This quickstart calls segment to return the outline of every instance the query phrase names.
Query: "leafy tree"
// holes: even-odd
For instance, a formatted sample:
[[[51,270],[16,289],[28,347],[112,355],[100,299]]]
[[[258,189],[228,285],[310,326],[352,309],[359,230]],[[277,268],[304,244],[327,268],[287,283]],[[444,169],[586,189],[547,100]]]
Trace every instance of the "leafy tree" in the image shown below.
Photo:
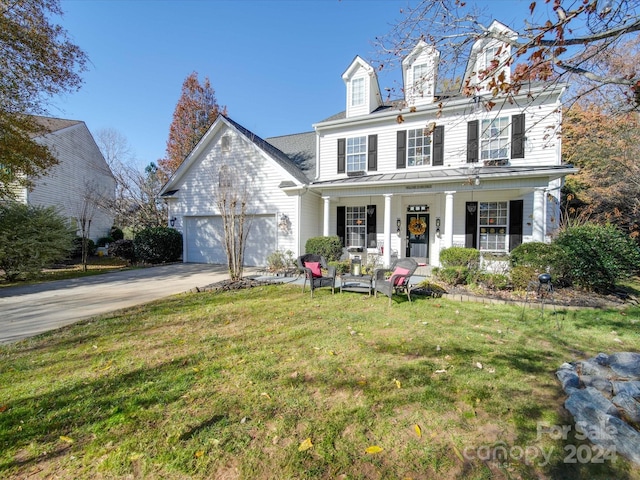
[[[47,148],[35,142],[34,138],[49,132],[45,123],[35,115],[45,114],[48,101],[54,96],[78,90],[82,82],[80,73],[85,70],[86,54],[70,41],[65,30],[52,22],[53,17],[63,15],[58,0],[14,0],[0,2],[0,99],[0,166],[0,198],[11,198],[15,196],[14,185],[29,186],[33,178],[44,173],[48,167],[56,164],[57,160]]]
[[[226,115],[226,107],[220,107],[217,102],[214,91],[210,84],[209,77],[205,78],[204,85],[199,82],[197,72],[192,72],[183,83],[181,96],[175,108],[166,149],[166,158],[159,161],[159,166],[164,174],[168,177],[172,175],[196,145],[220,113]]]
[[[562,251],[562,255],[557,258],[557,267],[564,277],[579,287],[598,292],[607,292],[613,290],[617,282],[631,277],[637,274],[640,269],[640,247],[628,236],[613,225],[597,225],[592,223],[564,228],[554,242]]]
[[[27,278],[40,272],[42,268],[54,262],[64,258],[72,251],[74,235],[67,222],[53,207],[28,206],[14,201],[0,202],[0,270],[4,272],[5,279],[12,281],[21,278]]]
[[[579,173],[568,178],[566,188],[569,212],[574,216],[581,216],[602,224],[613,223],[640,240],[640,166],[637,161],[640,156],[640,118],[637,112],[608,114],[595,103],[578,104],[565,114],[563,125],[563,160],[580,168]]]
[[[578,2],[559,0],[532,1],[528,4],[510,4],[510,16],[516,15],[515,10],[521,5],[523,9],[519,16],[521,25],[507,25],[518,33],[513,37],[489,30],[492,18],[475,3],[458,0],[420,0],[415,7],[409,6],[401,11],[400,19],[387,35],[377,38],[380,53],[379,68],[389,68],[404,58],[420,39],[436,46],[441,52],[439,71],[445,77],[454,78],[465,68],[471,45],[479,38],[493,38],[511,45],[511,54],[501,56],[500,62],[515,66],[510,79],[493,74],[499,70],[493,61],[484,71],[478,73],[490,79],[485,90],[463,89],[467,94],[494,95],[501,93],[515,93],[532,80],[572,81],[578,77],[593,90],[617,84],[627,92],[628,106],[637,107],[640,103],[640,76],[635,64],[624,72],[600,68],[602,64],[616,47],[636,36],[640,28],[640,4],[635,0],[608,1],[586,0]]]

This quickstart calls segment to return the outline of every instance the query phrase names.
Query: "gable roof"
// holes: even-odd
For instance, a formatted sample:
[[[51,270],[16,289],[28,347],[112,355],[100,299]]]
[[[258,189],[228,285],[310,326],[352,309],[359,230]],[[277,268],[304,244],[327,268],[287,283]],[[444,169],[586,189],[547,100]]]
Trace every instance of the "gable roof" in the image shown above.
[[[220,129],[220,124],[225,124],[230,128],[234,129],[267,155],[289,174],[302,184],[306,184],[310,181],[305,174],[307,170],[310,175],[315,168],[315,133],[311,132],[306,134],[291,135],[272,139],[273,142],[290,151],[291,157],[272,144],[268,142],[225,115],[219,115],[218,117],[160,191],[159,195],[165,197],[170,196],[176,193],[175,185],[178,179],[188,170],[190,165],[211,136],[213,131]],[[313,135],[313,145],[309,136],[309,135]]]
[[[286,154],[271,143],[266,141],[260,137],[226,116],[222,116],[249,140],[266,153],[280,165],[284,169],[302,183],[307,183],[308,179],[307,177],[300,167]],[[288,146],[293,145],[293,142],[283,142],[283,146]],[[315,165],[315,153],[314,155],[314,167]],[[295,137],[291,135],[287,137]]]
[[[45,133],[51,133],[62,130],[69,127],[79,124],[84,123],[81,121],[64,119],[48,117],[40,116],[33,116],[37,123],[45,129]],[[34,137],[41,136],[36,134],[32,136]]]

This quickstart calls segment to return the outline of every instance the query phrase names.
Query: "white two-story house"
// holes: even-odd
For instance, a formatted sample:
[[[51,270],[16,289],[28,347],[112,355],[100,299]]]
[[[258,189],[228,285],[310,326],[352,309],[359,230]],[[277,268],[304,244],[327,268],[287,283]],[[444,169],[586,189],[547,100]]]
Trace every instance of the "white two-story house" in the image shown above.
[[[404,99],[385,103],[374,68],[357,56],[342,75],[345,86],[345,111],[313,125],[314,133],[263,140],[228,119],[220,117],[162,191],[170,206],[170,216],[179,226],[206,215],[215,224],[216,210],[199,196],[203,175],[196,170],[204,163],[215,164],[227,156],[236,166],[244,161],[257,180],[255,212],[262,221],[259,235],[249,241],[252,251],[262,248],[261,254],[251,256],[255,265],[263,264],[267,253],[286,248],[302,255],[307,238],[322,235],[338,235],[346,248],[380,256],[384,265],[390,265],[395,257],[411,257],[426,265],[439,265],[439,251],[452,245],[476,248],[483,252],[506,253],[523,242],[548,240],[558,227],[561,188],[564,176],[576,172],[573,167],[561,164],[560,122],[563,85],[534,83],[508,96],[490,91],[493,86],[483,73],[488,67],[505,82],[510,79],[510,46],[486,37],[473,45],[460,91],[440,93],[438,79],[439,51],[421,41],[402,62]],[[207,243],[196,229],[189,233],[185,228],[185,262],[212,258],[201,253],[189,256],[198,243],[214,250],[216,241]],[[508,37],[515,33],[496,21],[490,26]],[[305,139],[306,147],[291,148],[294,139]],[[239,139],[236,158],[228,149]],[[287,220],[286,233],[282,228],[282,218]],[[301,151],[311,153],[299,161]],[[209,239],[214,236],[208,223]]]

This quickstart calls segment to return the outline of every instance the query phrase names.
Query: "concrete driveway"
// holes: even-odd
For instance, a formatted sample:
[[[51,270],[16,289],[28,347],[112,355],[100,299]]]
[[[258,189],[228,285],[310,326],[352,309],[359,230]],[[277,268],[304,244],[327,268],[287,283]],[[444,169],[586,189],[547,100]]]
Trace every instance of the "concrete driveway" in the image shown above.
[[[166,265],[111,273],[69,280],[50,282],[27,286],[0,288],[0,343],[9,343],[47,331],[59,328],[93,316],[144,303],[212,284],[228,278],[227,267],[220,265],[192,264],[172,264]],[[252,269],[245,268],[245,276],[253,273]]]

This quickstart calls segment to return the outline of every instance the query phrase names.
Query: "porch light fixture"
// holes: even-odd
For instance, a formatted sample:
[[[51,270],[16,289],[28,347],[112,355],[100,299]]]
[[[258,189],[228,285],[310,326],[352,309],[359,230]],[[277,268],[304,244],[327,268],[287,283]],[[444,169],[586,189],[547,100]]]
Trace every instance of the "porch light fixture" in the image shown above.
[[[278,227],[284,233],[289,233],[290,227],[290,222],[289,218],[286,214],[282,213],[280,216]]]
[[[401,219],[399,218],[397,218],[396,227],[397,225],[397,235],[400,236],[401,232]]]
[[[476,175],[474,182],[475,186],[479,186],[480,184],[480,179],[479,175]]]
[[[169,222],[171,227],[174,227],[177,220],[177,219],[175,216],[171,218]]]
[[[441,222],[439,217],[437,217],[435,222],[436,228],[436,235],[439,239],[441,233],[440,228]]]

